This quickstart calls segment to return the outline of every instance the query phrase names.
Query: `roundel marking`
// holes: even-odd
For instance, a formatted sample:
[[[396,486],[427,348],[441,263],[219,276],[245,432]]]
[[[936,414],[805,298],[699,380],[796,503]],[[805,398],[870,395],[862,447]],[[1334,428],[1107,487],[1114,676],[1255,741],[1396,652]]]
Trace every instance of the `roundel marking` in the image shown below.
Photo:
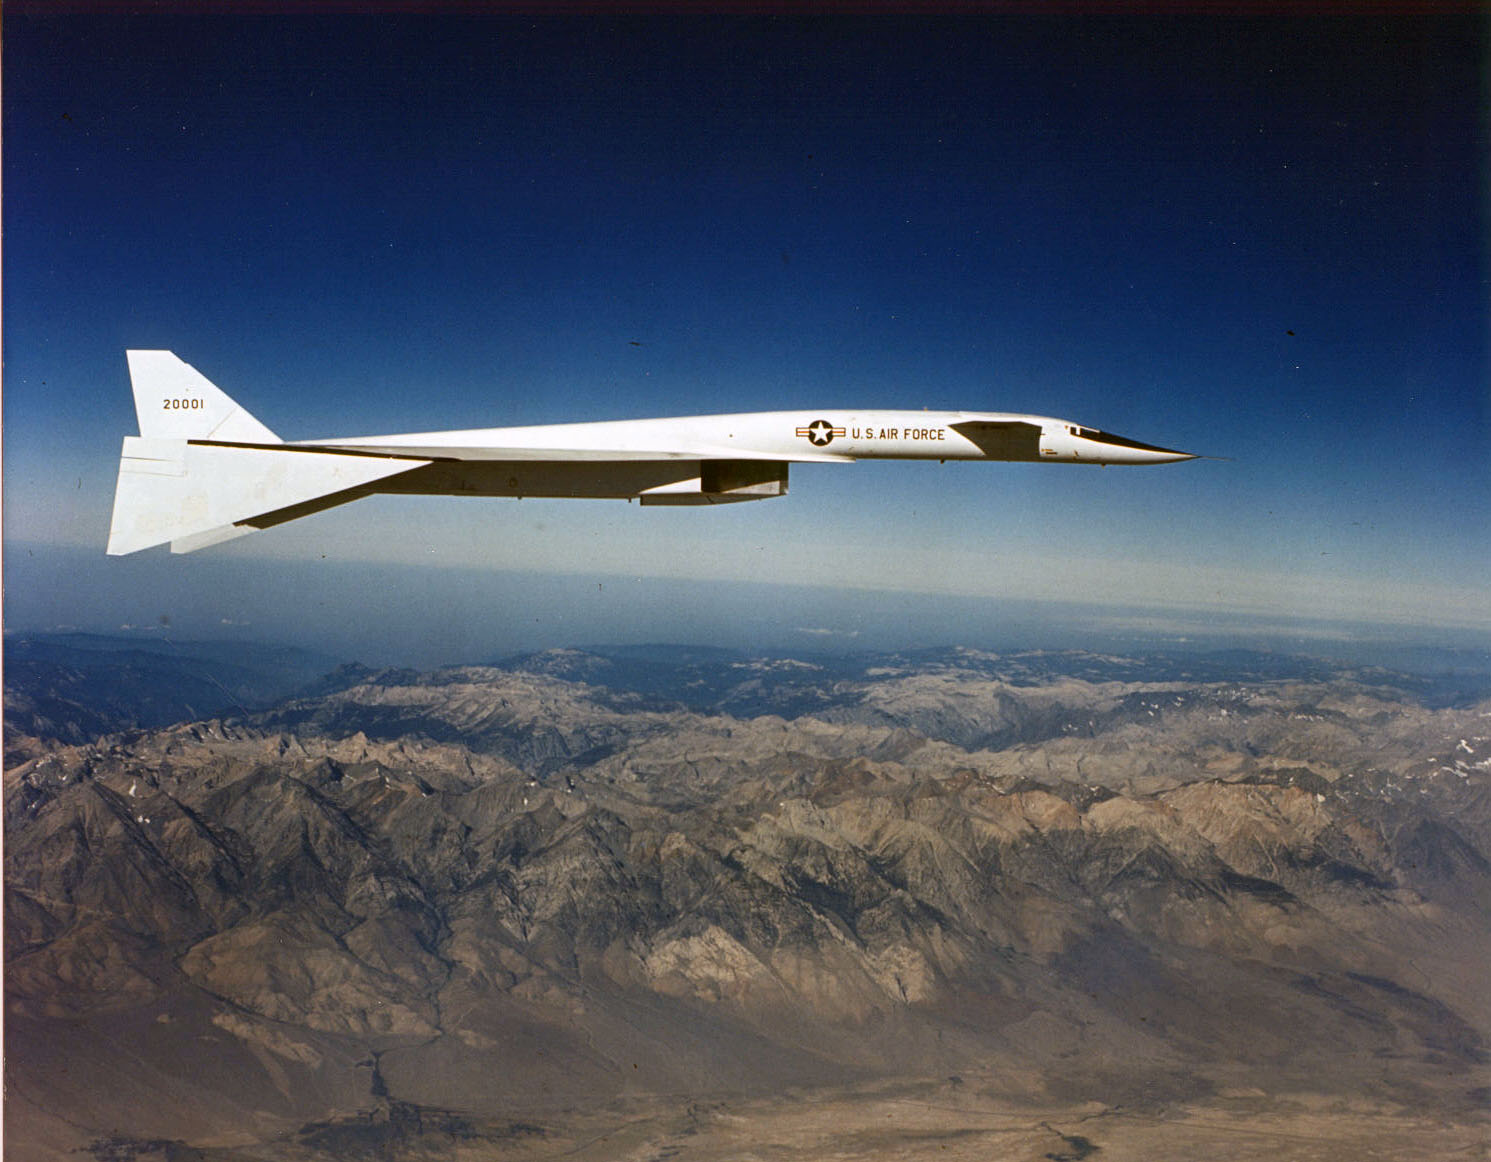
[[[828,421],[823,419],[819,419],[806,426],[797,427],[796,432],[797,437],[806,437],[814,446],[827,446],[834,438],[845,435],[845,429],[841,427],[836,427]]]

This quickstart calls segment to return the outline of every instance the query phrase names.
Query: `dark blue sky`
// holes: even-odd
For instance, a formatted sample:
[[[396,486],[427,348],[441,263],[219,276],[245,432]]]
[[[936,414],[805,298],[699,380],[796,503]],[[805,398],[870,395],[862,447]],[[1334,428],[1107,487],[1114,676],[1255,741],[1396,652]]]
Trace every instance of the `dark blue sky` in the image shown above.
[[[705,585],[740,579],[1490,627],[1491,403],[1488,392],[1483,24],[1471,18],[944,18],[40,17],[8,8],[4,47],[6,543],[98,548],[98,576],[77,622],[112,618],[95,595],[114,577],[121,607],[149,599],[136,571],[102,557],[119,437],[134,431],[123,349],[173,348],[285,437],[806,406],[948,407],[1045,413],[1232,460],[1103,473],[1046,466],[868,465],[795,471],[789,499],[719,512],[658,513],[604,503],[372,500],[210,551],[227,559],[286,558],[656,577]]]

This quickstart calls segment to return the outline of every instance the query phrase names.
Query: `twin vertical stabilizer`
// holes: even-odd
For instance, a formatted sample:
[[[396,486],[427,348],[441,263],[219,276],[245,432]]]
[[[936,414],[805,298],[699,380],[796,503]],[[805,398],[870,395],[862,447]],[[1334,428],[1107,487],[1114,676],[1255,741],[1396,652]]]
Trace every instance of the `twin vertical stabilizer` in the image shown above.
[[[167,438],[261,444],[281,444],[281,439],[191,366],[169,351],[127,351],[127,355],[140,434],[144,438]]]
[[[188,552],[363,496],[366,484],[422,466],[428,461],[289,448],[271,431],[188,364],[168,351],[129,351],[128,359],[141,436],[124,438],[107,554],[121,555],[169,542],[174,552]]]

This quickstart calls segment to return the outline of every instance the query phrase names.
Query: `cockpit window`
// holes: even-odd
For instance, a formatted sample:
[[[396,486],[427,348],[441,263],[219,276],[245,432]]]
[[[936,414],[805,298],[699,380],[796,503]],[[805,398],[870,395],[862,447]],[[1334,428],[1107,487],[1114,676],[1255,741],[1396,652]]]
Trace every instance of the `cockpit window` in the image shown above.
[[[1144,451],[1164,453],[1168,455],[1185,455],[1155,445],[1147,444],[1110,433],[1095,429],[1071,425],[1067,425],[1067,429],[1071,434],[1109,446],[1129,448]]]

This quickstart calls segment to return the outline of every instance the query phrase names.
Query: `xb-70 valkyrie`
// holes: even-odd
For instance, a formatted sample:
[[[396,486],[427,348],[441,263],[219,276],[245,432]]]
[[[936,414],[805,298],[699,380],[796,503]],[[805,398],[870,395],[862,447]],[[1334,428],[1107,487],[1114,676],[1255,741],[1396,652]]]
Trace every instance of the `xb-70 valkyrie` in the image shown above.
[[[190,552],[377,493],[628,499],[647,505],[710,505],[784,496],[791,463],[842,463],[875,459],[1018,461],[1105,465],[1155,464],[1188,460],[1195,456],[1049,417],[985,412],[822,409],[352,437],[286,443],[197,371],[168,350],[127,352],[140,434],[124,438],[107,553],[119,556],[169,542],[173,552]]]

